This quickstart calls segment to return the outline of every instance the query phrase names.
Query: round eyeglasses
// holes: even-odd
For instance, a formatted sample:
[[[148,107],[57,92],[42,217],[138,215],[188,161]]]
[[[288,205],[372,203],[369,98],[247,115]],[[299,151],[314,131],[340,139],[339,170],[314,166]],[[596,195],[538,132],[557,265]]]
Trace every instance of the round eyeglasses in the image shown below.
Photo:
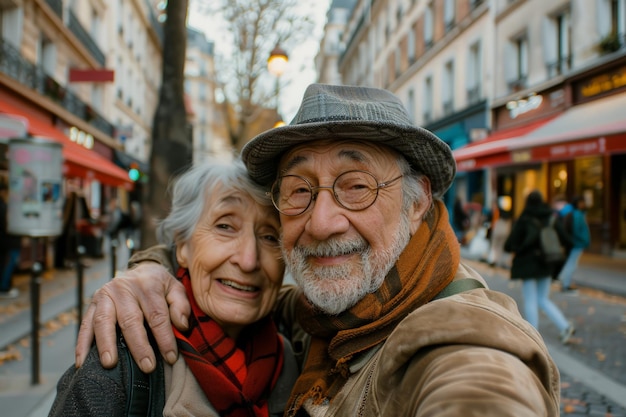
[[[279,212],[288,216],[296,216],[305,212],[316,198],[321,188],[331,191],[337,203],[342,207],[352,211],[358,211],[363,210],[373,205],[377,198],[379,190],[388,186],[402,177],[402,175],[387,181],[379,183],[375,176],[369,172],[360,170],[352,170],[340,174],[334,181],[332,186],[314,186],[306,178],[296,175],[287,175],[279,177],[272,186],[271,193],[271,198],[274,205]]]

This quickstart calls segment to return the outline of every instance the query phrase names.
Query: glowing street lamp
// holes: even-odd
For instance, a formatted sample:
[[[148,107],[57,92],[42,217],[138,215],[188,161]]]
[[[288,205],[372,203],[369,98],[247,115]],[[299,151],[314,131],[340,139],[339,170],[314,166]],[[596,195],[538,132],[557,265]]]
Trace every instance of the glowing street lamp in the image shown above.
[[[271,52],[267,62],[268,67],[268,71],[274,76],[279,77],[283,74],[286,69],[288,62],[288,56],[286,52],[277,44]]]
[[[287,67],[288,61],[288,56],[286,52],[277,44],[271,52],[267,62],[268,70],[270,73],[276,77],[275,89],[276,105],[276,110],[277,116],[279,113],[278,109],[279,107],[279,92],[280,86],[279,81],[280,77],[285,71]],[[285,123],[279,120],[274,127],[277,127]]]

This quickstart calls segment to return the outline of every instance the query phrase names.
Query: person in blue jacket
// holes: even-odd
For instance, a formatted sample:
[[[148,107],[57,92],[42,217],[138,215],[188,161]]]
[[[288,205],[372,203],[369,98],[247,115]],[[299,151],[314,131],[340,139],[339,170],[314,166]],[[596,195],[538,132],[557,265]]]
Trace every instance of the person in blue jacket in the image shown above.
[[[589,228],[586,218],[586,203],[583,197],[575,196],[571,203],[567,205],[561,210],[560,214],[567,232],[570,236],[572,243],[571,249],[559,275],[559,279],[562,284],[562,291],[574,294],[577,292],[572,285],[572,277],[577,267],[581,256],[584,250],[589,246],[591,241]]]

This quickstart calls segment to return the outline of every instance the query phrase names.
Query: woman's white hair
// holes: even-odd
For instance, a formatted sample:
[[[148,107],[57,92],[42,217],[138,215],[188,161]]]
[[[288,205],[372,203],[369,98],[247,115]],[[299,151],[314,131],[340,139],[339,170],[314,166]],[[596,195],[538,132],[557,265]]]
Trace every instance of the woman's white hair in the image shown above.
[[[260,186],[251,179],[243,163],[238,157],[233,160],[224,160],[210,159],[192,167],[171,182],[168,188],[172,197],[171,210],[167,217],[159,222],[156,231],[158,241],[172,248],[176,243],[189,241],[205,209],[207,197],[217,189],[231,188],[249,194],[259,205],[272,207],[272,203],[266,188]]]

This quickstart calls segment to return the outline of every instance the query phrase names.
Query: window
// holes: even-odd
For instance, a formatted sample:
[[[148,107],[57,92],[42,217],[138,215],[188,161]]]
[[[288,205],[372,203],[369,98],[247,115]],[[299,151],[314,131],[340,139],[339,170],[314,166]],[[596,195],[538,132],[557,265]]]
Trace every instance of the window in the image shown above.
[[[415,61],[415,52],[416,48],[415,37],[415,28],[413,27],[408,31],[407,38],[407,44],[409,65],[413,64]]]
[[[444,7],[444,22],[446,30],[447,31],[451,30],[455,24],[456,0],[445,0]]]
[[[454,62],[451,60],[445,64],[443,77],[442,90],[443,111],[445,116],[451,115],[454,110]]]
[[[481,45],[479,41],[471,45],[469,50],[468,59],[467,78],[466,76],[467,84],[467,98],[468,104],[475,104],[481,99],[481,76],[482,70]]]
[[[513,39],[506,45],[505,74],[508,86],[511,91],[517,91],[526,87],[528,74],[528,41],[526,35],[524,35]]]
[[[433,93],[432,77],[428,76],[425,80],[424,88],[423,119],[424,124],[430,123],[432,121]]]
[[[548,77],[553,77],[564,73],[571,68],[571,26],[569,9],[555,16],[544,21],[544,53],[545,61],[548,73]]]
[[[423,37],[424,39],[425,49],[429,49],[433,45],[434,41],[434,7],[431,2],[425,11],[424,18],[424,32]]]
[[[415,94],[413,89],[412,88],[408,91],[407,98],[407,109],[411,122],[415,123]]]
[[[47,75],[54,77],[56,66],[56,48],[53,42],[52,42],[46,37],[42,35],[38,47],[38,65],[44,72]]]
[[[402,71],[401,58],[401,50],[398,46],[395,51],[394,56],[395,74],[396,78],[399,77]]]
[[[0,38],[4,41],[8,42],[11,46],[18,48],[21,43],[23,28],[23,8],[13,7],[15,8],[0,8]]]

